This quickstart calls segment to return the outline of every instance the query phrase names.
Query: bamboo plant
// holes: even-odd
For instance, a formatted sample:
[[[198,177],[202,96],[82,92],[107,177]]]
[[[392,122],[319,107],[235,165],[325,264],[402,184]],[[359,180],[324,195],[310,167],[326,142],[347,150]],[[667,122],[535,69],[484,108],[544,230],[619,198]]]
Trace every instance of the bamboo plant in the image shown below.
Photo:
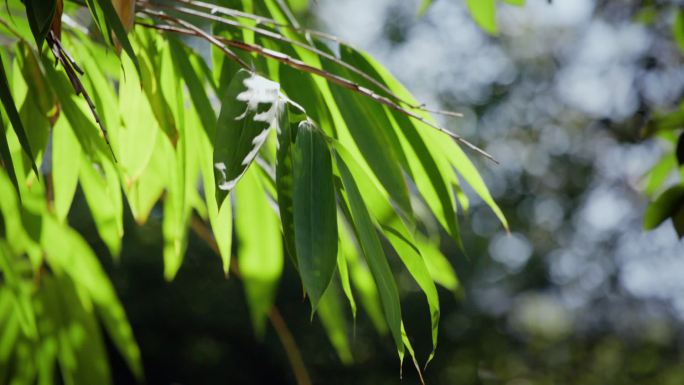
[[[120,257],[126,210],[142,226],[154,212],[162,220],[164,278],[172,281],[182,267],[190,230],[196,232],[218,252],[225,273],[243,281],[255,334],[262,335],[273,314],[275,293],[285,262],[296,267],[312,313],[318,315],[343,363],[352,361],[345,325],[339,315],[348,310],[356,317],[357,299],[380,333],[388,335],[402,361],[406,351],[416,366],[432,359],[437,345],[440,310],[436,285],[457,291],[459,283],[451,263],[439,249],[441,234],[460,244],[457,210],[468,211],[469,201],[462,188],[466,184],[507,224],[468,155],[491,156],[437,123],[433,114],[457,115],[428,109],[371,56],[336,37],[301,27],[288,5],[301,6],[301,1],[266,0],[262,1],[131,0],[8,0],[0,12],[0,98],[2,103],[0,159],[0,381],[54,383],[58,374],[64,384],[106,384],[111,382],[102,333],[107,334],[139,381],[144,378],[139,348],[120,301],[91,246],[70,224],[71,206],[78,188],[82,192],[99,235],[114,260]],[[403,325],[393,259],[411,275],[427,300],[433,350],[428,357],[416,357]]]

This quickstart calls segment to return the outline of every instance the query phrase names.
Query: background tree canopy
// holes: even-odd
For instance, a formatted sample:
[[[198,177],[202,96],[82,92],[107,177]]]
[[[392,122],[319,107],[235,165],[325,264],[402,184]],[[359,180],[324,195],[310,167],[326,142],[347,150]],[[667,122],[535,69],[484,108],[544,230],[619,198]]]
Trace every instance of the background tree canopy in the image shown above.
[[[0,10],[2,40],[0,167],[0,381],[8,383],[346,383],[397,383],[404,356],[417,370],[404,370],[405,381],[417,381],[428,361],[427,383],[666,383],[681,382],[678,294],[683,289],[675,273],[681,253],[673,227],[681,233],[678,146],[663,152],[654,141],[641,142],[644,133],[675,143],[680,125],[675,105],[684,87],[677,41],[683,24],[675,6],[653,2],[536,1],[519,8],[521,1],[343,1],[141,1],[93,0],[69,2],[16,0]],[[655,199],[643,215],[642,191]],[[640,224],[653,229],[670,217],[673,222],[643,234]],[[390,71],[420,96],[416,99]],[[436,107],[462,112],[462,119]],[[339,36],[307,29],[313,25]]]

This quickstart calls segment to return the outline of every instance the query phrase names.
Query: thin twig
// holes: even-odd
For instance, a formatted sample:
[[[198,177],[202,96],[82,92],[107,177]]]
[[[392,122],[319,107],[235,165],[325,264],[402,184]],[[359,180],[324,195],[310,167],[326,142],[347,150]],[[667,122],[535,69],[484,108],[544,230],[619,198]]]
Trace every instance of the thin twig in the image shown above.
[[[46,38],[47,43],[57,62],[61,64],[71,83],[75,93],[82,96],[85,100],[97,124],[114,159],[116,160],[116,157],[111,146],[106,128],[104,126],[99,116],[95,105],[82,83],[79,76],[84,74],[83,70],[76,63],[73,58],[63,46],[60,40],[51,29]]]
[[[273,305],[271,309],[268,313],[268,317],[271,324],[276,332],[281,343],[284,349],[289,362],[292,368],[298,385],[312,385],[310,377],[295,339],[281,315],[276,305]],[[215,239],[211,231],[203,221],[193,216],[191,223],[191,228],[201,239],[205,241],[212,250],[218,255],[221,255]],[[240,279],[241,277],[235,258],[231,258],[230,270],[233,275]]]
[[[151,3],[145,0],[138,4],[148,4],[154,7],[161,7],[179,12],[204,18],[241,29],[249,30],[266,37],[301,47],[322,57],[348,69],[371,83],[386,93],[388,97],[410,108],[430,113],[451,117],[463,117],[463,113],[437,109],[430,109],[424,104],[415,104],[401,98],[397,95],[384,84],[368,74],[330,54],[317,48],[311,40],[309,35],[314,35],[354,49],[360,51],[350,43],[341,40],[333,36],[317,31],[301,28],[285,4],[279,0],[278,4],[286,15],[292,24],[280,23],[273,19],[254,15],[229,8],[218,6],[211,7],[210,4],[189,0],[173,0],[179,3],[190,5],[199,8],[208,9],[209,13],[187,8]],[[303,35],[310,44],[304,43],[288,38],[284,35],[254,26],[248,26],[237,21],[218,16],[216,14],[230,17],[234,19],[245,18],[255,21],[259,24],[267,24],[279,28],[287,28]]]
[[[450,131],[429,121],[416,113],[408,110],[387,98],[338,75],[314,67],[280,52],[274,51],[254,44],[250,44],[240,41],[219,37],[214,38],[226,45],[245,51],[256,53],[262,56],[276,60],[290,67],[314,74],[324,78],[338,85],[360,94],[423,123],[449,136],[471,150],[498,164],[498,161],[488,153],[457,134]],[[197,32],[193,30],[166,25],[139,23],[139,25],[149,28],[188,35],[197,36]],[[165,14],[167,18],[173,18]]]
[[[403,104],[410,108],[443,115],[455,117],[462,117],[462,115],[456,112],[435,110],[429,110],[423,105],[419,105],[413,104],[399,97],[383,83],[379,81],[365,72],[329,53],[315,47],[315,46],[288,38],[281,34],[262,28],[244,25],[239,22],[194,9],[178,6],[171,6],[152,3],[145,1],[138,3],[148,5],[156,9],[164,9],[171,10],[188,15],[200,17],[239,29],[249,30],[265,37],[278,41],[300,47],[349,70],[372,84],[380,89],[390,98],[396,102]]]

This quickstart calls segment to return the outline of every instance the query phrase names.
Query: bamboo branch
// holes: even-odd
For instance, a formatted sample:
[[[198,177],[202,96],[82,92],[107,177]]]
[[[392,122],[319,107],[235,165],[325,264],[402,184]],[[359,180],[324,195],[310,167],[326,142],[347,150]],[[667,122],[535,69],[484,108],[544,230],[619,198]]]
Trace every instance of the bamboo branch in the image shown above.
[[[498,164],[498,161],[488,153],[457,134],[429,121],[416,113],[401,106],[386,97],[382,96],[367,88],[361,86],[345,78],[318,68],[314,67],[280,52],[274,51],[255,44],[250,44],[240,41],[215,36],[215,40],[225,45],[245,51],[254,53],[280,62],[290,67],[310,73],[324,78],[333,83],[369,98],[375,101],[410,117],[449,136],[458,142],[473,151]],[[166,25],[139,23],[139,25],[149,28],[192,36],[199,36],[195,30],[175,27]],[[157,12],[146,10],[142,11],[148,14],[155,15]],[[165,14],[164,18],[169,19],[176,19]]]
[[[242,30],[248,30],[270,39],[300,47],[334,63],[350,71],[359,76],[384,92],[386,96],[398,103],[403,104],[409,108],[455,117],[462,117],[462,114],[449,111],[429,110],[423,105],[412,104],[398,96],[383,83],[371,76],[367,73],[327,52],[317,48],[313,45],[290,39],[283,35],[266,29],[245,25],[233,20],[228,19],[208,13],[189,8],[177,6],[170,6],[143,1],[141,4],[145,4],[157,9],[165,9],[170,10],[191,16],[195,16],[210,20]]]

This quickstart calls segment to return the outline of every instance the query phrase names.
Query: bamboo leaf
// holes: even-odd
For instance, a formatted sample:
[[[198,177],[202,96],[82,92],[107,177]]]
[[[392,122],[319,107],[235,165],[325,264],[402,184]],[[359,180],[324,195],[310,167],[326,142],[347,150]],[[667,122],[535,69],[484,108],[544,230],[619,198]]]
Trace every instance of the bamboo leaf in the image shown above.
[[[207,206],[209,219],[219,251],[221,257],[224,274],[228,276],[230,265],[232,249],[232,212],[230,200],[225,200],[220,205],[216,199],[216,183],[214,179],[212,150],[213,146],[210,139],[207,135],[202,135],[200,146],[202,146],[200,151],[201,161],[201,168],[204,190],[205,199]]]
[[[349,346],[347,327],[345,318],[338,292],[333,285],[321,297],[318,308],[318,314],[328,337],[336,351],[341,362],[345,365],[350,365],[353,361],[351,350]]]
[[[149,102],[141,86],[141,80],[134,69],[134,64],[129,58],[123,57],[121,61],[121,74],[119,78],[119,111],[124,124],[113,134],[109,134],[117,154],[117,160],[120,164],[126,177],[126,183],[128,187],[138,179],[149,162],[156,144],[157,137],[160,129]]]
[[[466,3],[471,14],[476,23],[487,32],[491,34],[497,34],[496,15],[496,7],[495,0],[466,0]]]
[[[77,232],[59,223],[50,216],[43,216],[41,222],[40,243],[45,251],[47,260],[51,266],[57,273],[64,272],[77,287],[85,292],[94,305],[95,309],[112,341],[125,360],[132,372],[138,380],[142,379],[142,368],[140,352],[122,306],[117,297],[112,285],[94,253],[85,241]],[[85,340],[101,338],[96,331],[85,335],[91,336]],[[89,362],[84,357],[78,362]],[[51,291],[61,291],[59,288]]]
[[[351,173],[342,159],[335,151],[335,162],[340,173],[357,236],[365,257],[377,286],[386,322],[396,345],[399,356],[403,358],[404,350],[404,345],[401,334],[401,311],[398,291],[389,265],[387,261],[371,217],[363,200],[361,194]]]
[[[7,133],[5,125],[0,118],[0,159],[2,162],[3,169],[7,170],[9,178],[16,191],[19,191],[19,184],[10,151],[9,146],[7,139]]]
[[[112,256],[117,258],[120,251],[123,234],[123,206],[118,176],[114,167],[110,162],[104,162],[99,164],[93,163],[85,154],[81,159],[79,177],[84,194],[97,228],[98,233],[108,248]]]
[[[328,286],[336,268],[337,248],[337,226],[335,196],[332,174],[332,164],[330,152],[323,136],[309,121],[302,121],[298,126],[293,154],[293,213],[295,241],[300,275],[305,288],[310,298],[313,312],[315,312],[318,302]]]
[[[256,169],[252,169],[244,175],[243,182],[236,187],[236,208],[235,219],[236,233],[239,244],[237,257],[240,271],[244,284],[251,317],[256,335],[262,337],[265,331],[266,315],[273,305],[277,283],[282,272],[283,260],[281,238],[278,219],[268,202],[262,186]]]
[[[18,112],[11,93],[5,69],[4,63],[0,63],[0,100],[6,112],[23,150],[30,160],[32,168],[36,175],[40,175],[38,169],[35,163],[35,159],[33,155],[25,129]],[[10,168],[11,163],[6,165],[7,168]]]
[[[339,242],[337,260],[337,264],[340,281],[343,291],[349,303],[353,319],[356,320],[357,306],[352,290],[347,255],[356,254],[355,246],[348,235],[343,237],[343,235],[346,231],[341,217],[338,214],[338,234]]]
[[[240,70],[234,77],[226,93],[222,99],[222,108],[217,122],[214,155],[215,178],[217,182],[217,201],[221,203],[248,169],[267,137],[270,128],[277,117],[278,111],[281,106],[278,84],[245,70]]]
[[[383,107],[369,99],[353,93],[339,87],[333,86],[331,91],[346,123],[347,128],[366,161],[385,188],[390,194],[397,205],[398,205],[408,217],[412,211],[407,185],[401,167],[407,163],[398,138],[386,116]],[[343,69],[329,66],[339,72],[346,73]]]
[[[285,242],[286,249],[293,262],[295,267],[298,267],[298,260],[295,242],[295,227],[293,215],[293,161],[292,157],[293,145],[299,122],[296,118],[294,113],[289,112],[293,108],[289,107],[283,110],[278,119],[278,145],[276,157],[276,181],[277,197],[282,229]],[[294,121],[290,123],[290,115],[293,116]]]
[[[384,235],[390,243],[406,268],[426,296],[430,312],[433,349],[429,357],[428,362],[432,359],[436,350],[440,312],[440,308],[437,291],[424,260],[412,234],[393,209],[387,195],[380,190],[374,182],[356,162],[353,157],[337,142],[335,148],[336,153],[344,162],[353,175],[360,190],[364,191],[363,198],[373,217],[380,223]]]
[[[65,117],[59,117],[53,128],[52,141],[52,176],[54,196],[54,205],[56,217],[64,223],[69,212],[78,183],[78,177],[82,160],[82,151],[77,138]]]
[[[456,207],[454,203],[454,197],[450,185],[456,182],[456,178],[446,158],[435,148],[427,145],[425,139],[425,133],[419,131],[413,121],[403,114],[385,109],[390,123],[398,133],[403,151],[406,155],[408,166],[416,186],[434,215],[450,235],[455,238],[459,236],[456,220]],[[386,84],[389,89],[400,87],[400,84],[393,79],[386,81],[379,72],[383,70],[381,65],[374,61],[369,57],[349,47],[344,46],[340,48],[342,59],[354,65],[380,82]]]
[[[684,186],[680,185],[676,185],[663,192],[657,199],[649,204],[644,215],[643,228],[649,230],[656,228],[663,222],[676,213],[682,207],[684,207]]]
[[[37,45],[40,50],[45,39],[50,29],[57,7],[57,0],[25,0],[26,12],[29,24]]]
[[[101,31],[107,36],[111,36],[111,32],[113,32],[120,45],[132,61],[139,75],[141,74],[139,63],[132,46],[128,38],[127,33],[112,3],[112,0],[96,0],[99,6],[106,30],[102,30],[102,25],[100,25]],[[99,20],[97,12],[94,12],[94,19]],[[94,0],[88,0],[91,2]]]

